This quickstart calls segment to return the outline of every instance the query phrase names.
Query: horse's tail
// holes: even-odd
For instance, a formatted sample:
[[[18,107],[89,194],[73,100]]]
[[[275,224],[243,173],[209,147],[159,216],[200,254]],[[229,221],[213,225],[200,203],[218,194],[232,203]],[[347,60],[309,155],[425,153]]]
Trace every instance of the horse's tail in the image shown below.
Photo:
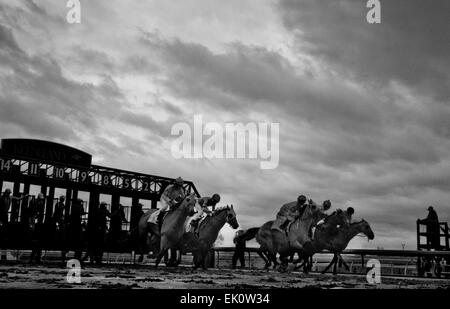
[[[246,241],[248,241],[254,238],[258,232],[260,228],[261,227],[253,227],[255,228],[250,228],[245,231],[244,233],[239,236],[239,239]]]

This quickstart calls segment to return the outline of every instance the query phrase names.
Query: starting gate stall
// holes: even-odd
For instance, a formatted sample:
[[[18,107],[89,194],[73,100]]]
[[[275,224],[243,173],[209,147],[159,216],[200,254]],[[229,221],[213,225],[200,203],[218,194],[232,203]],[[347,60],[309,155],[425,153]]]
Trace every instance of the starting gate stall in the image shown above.
[[[441,252],[447,253],[450,251],[450,247],[449,243],[450,237],[449,227],[447,222],[439,222],[439,235],[436,235],[439,241],[439,245],[432,245],[431,236],[426,223],[422,222],[422,220],[417,220],[417,251],[428,251],[429,255],[420,255],[417,259],[417,270],[419,276],[430,275],[434,275],[438,277],[442,275],[446,276],[450,274],[450,259],[447,254],[445,257],[439,254]]]
[[[0,153],[0,192],[5,191],[4,182],[13,182],[12,195],[17,197],[29,195],[31,186],[37,186],[40,192],[44,194],[46,202],[44,217],[44,223],[50,221],[56,201],[55,189],[64,190],[66,198],[65,211],[65,219],[67,220],[70,213],[72,203],[79,197],[79,192],[86,192],[90,195],[84,206],[86,214],[85,221],[91,220],[94,213],[100,202],[100,195],[111,195],[111,202],[108,208],[112,213],[119,208],[121,197],[131,198],[131,206],[125,206],[124,210],[128,218],[128,222],[136,222],[129,217],[133,215],[133,211],[139,204],[141,199],[151,201],[151,208],[157,208],[157,204],[163,191],[174,179],[170,178],[134,172],[92,164],[92,156],[86,152],[64,145],[52,142],[32,139],[2,139]],[[15,236],[21,235],[20,230],[23,225],[22,214],[34,197],[30,197],[20,200],[13,200],[10,210],[8,231],[15,231]],[[26,249],[29,243],[24,237],[10,237],[5,245],[13,249]],[[192,181],[184,181],[184,191],[200,196]],[[134,225],[127,228],[133,229]]]

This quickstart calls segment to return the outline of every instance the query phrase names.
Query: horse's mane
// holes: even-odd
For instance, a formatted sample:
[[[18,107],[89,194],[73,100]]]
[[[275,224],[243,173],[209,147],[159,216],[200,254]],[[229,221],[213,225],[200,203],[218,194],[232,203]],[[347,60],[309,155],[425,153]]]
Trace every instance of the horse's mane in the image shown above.
[[[220,206],[215,209],[212,213],[212,215],[215,215],[221,213],[222,211],[231,209],[232,208],[228,205],[224,206]]]
[[[360,220],[352,222],[351,224],[350,222],[350,225],[354,225],[363,223],[363,222],[367,223],[367,221],[362,218]]]

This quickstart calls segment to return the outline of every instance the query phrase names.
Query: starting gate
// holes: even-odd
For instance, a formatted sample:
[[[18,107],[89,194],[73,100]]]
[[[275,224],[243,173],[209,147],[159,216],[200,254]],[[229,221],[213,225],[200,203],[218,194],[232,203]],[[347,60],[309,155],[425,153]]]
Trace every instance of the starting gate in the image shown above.
[[[17,196],[29,195],[31,185],[38,186],[46,201],[44,222],[51,217],[56,200],[55,195],[55,188],[65,190],[66,201],[65,210],[66,219],[70,212],[72,202],[78,198],[79,190],[90,194],[85,204],[86,216],[85,221],[89,221],[94,211],[99,204],[100,194],[111,195],[111,203],[108,207],[112,213],[119,208],[120,197],[131,198],[131,206],[125,206],[124,210],[129,218],[133,216],[133,208],[138,207],[140,200],[151,200],[151,208],[157,208],[157,204],[163,191],[174,179],[166,177],[145,174],[91,164],[92,156],[80,150],[64,145],[47,141],[28,139],[3,139],[1,143],[0,156],[0,192],[5,191],[4,182],[13,182],[12,195]],[[22,200],[13,200],[10,210],[9,223],[20,223],[22,211],[31,199]],[[200,196],[192,181],[184,181],[184,191]],[[137,222],[131,218],[130,222]],[[135,226],[130,226],[131,230]]]

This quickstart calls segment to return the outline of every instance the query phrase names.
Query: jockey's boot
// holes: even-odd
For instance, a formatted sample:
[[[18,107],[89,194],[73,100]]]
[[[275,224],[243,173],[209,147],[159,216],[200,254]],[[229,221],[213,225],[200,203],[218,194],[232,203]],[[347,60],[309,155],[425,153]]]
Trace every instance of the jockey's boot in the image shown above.
[[[286,232],[287,234],[287,229],[290,223],[290,222],[291,221],[287,220],[282,224],[280,226],[281,231]]]
[[[160,211],[157,217],[157,222],[160,228],[162,226],[162,222],[165,214],[165,211]]]
[[[192,220],[190,223],[190,231],[193,233],[195,233],[196,229],[197,229],[198,225],[200,219],[194,219],[196,220]]]

